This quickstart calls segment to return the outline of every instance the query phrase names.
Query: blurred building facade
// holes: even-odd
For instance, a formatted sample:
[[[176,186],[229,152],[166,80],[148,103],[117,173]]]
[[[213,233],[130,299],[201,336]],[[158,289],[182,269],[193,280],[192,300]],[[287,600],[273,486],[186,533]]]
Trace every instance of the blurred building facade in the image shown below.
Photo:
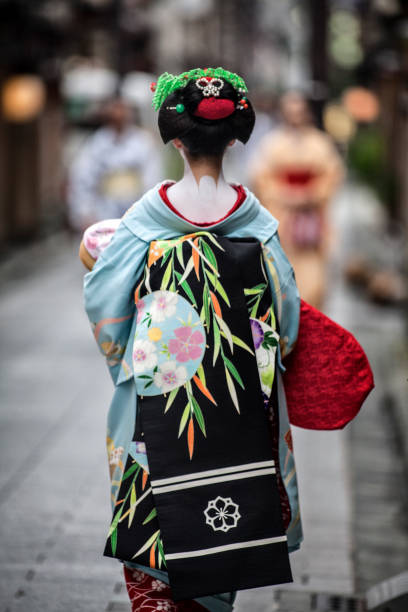
[[[97,113],[89,100],[66,100],[61,91],[61,83],[68,69],[80,61],[94,68],[109,70],[116,75],[118,84],[129,73],[156,75],[165,70],[176,72],[199,65],[224,65],[243,74],[252,90],[275,96],[288,87],[300,88],[308,95],[319,118],[326,102],[352,83],[360,82],[377,92],[382,109],[379,127],[386,148],[386,163],[398,187],[390,197],[393,214],[406,222],[408,215],[408,181],[405,170],[408,139],[408,94],[406,88],[408,64],[408,18],[406,4],[400,0],[307,0],[284,0],[274,3],[263,0],[129,0],[0,0],[0,83],[2,102],[0,121],[0,246],[26,239],[63,225],[65,216],[63,161],[64,138],[71,125],[84,123],[89,127],[97,126]],[[37,83],[21,80],[17,89],[9,79],[28,75],[37,77]],[[27,107],[24,112],[17,113],[21,105]]]

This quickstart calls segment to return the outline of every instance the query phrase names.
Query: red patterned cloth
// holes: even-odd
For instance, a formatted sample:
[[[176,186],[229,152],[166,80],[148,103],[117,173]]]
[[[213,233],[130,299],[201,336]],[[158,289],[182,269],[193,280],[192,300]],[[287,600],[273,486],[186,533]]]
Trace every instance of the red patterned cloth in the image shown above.
[[[302,300],[298,339],[294,350],[285,360],[286,371],[283,377],[288,407],[289,417],[291,424],[308,429],[327,430],[343,428],[358,412],[365,399],[374,386],[373,375],[367,358],[362,348],[353,335],[320,312]]]
[[[206,608],[193,601],[173,602],[171,595],[171,589],[167,584],[137,569],[132,569],[124,566],[124,572],[128,594],[130,599],[132,612],[150,612],[154,611],[169,612],[205,612]]]

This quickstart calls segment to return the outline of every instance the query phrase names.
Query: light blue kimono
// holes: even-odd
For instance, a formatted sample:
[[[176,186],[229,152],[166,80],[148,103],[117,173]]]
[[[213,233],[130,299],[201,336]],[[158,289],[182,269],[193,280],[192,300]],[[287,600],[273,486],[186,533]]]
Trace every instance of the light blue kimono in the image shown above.
[[[134,432],[137,409],[137,397],[132,368],[132,348],[136,325],[136,314],[134,291],[143,271],[150,241],[168,239],[195,232],[204,229],[183,219],[169,209],[160,196],[159,189],[161,185],[157,185],[136,202],[124,217],[111,242],[99,257],[92,271],[86,274],[84,285],[85,307],[93,328],[95,337],[102,352],[106,357],[115,388],[108,416],[108,450],[112,481],[112,504],[116,499],[122,474]],[[299,296],[291,266],[281,248],[277,232],[278,222],[259,202],[251,192],[246,190],[247,197],[238,209],[225,219],[205,229],[221,236],[232,238],[252,237],[264,244],[268,275],[272,291],[281,339],[281,353],[278,357],[279,369],[284,370],[280,358],[288,353],[296,342],[299,320]],[[292,519],[287,532],[289,551],[296,550],[302,539],[295,465],[292,452],[288,451],[290,430],[282,381],[278,371],[279,420],[281,433],[279,447],[282,476],[290,502]],[[224,594],[217,596],[206,597],[196,600],[212,612],[227,612],[232,609],[234,594]],[[127,563],[167,582],[168,578],[165,572]]]

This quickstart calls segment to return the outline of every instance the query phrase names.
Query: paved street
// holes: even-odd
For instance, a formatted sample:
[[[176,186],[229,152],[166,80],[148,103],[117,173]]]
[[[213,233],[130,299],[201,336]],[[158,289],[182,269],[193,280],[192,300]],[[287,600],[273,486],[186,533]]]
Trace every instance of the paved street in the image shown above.
[[[108,474],[104,443],[106,414],[112,390],[103,359],[98,354],[83,310],[81,292],[83,270],[76,256],[76,245],[63,235],[15,254],[0,270],[1,291],[0,318],[2,329],[1,376],[0,514],[1,518],[0,577],[0,612],[129,611],[119,563],[101,556],[110,515]],[[296,584],[283,590],[266,588],[238,594],[236,612],[306,612],[312,598],[324,593],[351,596],[362,593],[370,584],[406,569],[408,563],[405,500],[401,495],[404,473],[392,409],[394,389],[390,382],[402,387],[401,363],[403,332],[402,318],[397,309],[370,305],[360,294],[350,292],[343,284],[338,267],[334,265],[327,309],[329,315],[353,331],[367,350],[375,372],[377,386],[361,414],[349,428],[340,432],[315,432],[300,430],[294,432],[305,537],[303,549],[292,556]],[[351,204],[344,196],[338,207],[336,221],[346,226]],[[350,245],[338,240],[340,254]],[[337,610],[328,603],[314,609]]]

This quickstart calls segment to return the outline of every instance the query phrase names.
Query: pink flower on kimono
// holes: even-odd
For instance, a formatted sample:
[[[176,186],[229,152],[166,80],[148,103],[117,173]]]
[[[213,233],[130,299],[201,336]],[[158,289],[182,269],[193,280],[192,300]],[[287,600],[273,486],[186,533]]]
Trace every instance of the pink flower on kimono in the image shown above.
[[[205,341],[203,334],[199,330],[193,331],[192,327],[184,326],[173,330],[176,337],[169,341],[168,348],[170,353],[176,356],[177,362],[184,362],[196,359],[200,357],[202,353],[202,346],[198,346]]]
[[[139,299],[136,304],[137,312],[137,323],[141,323],[140,322],[143,316],[146,305],[143,299]]]

